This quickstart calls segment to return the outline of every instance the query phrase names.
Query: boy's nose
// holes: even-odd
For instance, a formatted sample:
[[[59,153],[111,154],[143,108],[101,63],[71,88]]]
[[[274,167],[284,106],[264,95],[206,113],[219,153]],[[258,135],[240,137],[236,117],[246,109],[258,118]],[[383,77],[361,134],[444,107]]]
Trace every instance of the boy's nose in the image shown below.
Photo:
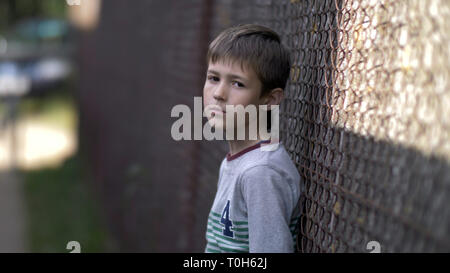
[[[227,92],[226,87],[222,84],[218,86],[217,87],[214,91],[213,96],[216,100],[221,101],[222,101],[226,100]]]

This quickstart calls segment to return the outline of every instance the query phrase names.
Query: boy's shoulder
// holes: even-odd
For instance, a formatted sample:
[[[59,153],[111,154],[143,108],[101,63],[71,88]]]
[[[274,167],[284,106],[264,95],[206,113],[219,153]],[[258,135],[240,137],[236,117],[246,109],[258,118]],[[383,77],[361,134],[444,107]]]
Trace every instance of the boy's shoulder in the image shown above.
[[[278,145],[273,149],[264,149],[261,147],[253,150],[245,154],[236,162],[228,161],[226,157],[222,162],[221,167],[221,171],[225,168],[231,169],[236,175],[241,176],[257,171],[260,172],[275,172],[284,177],[291,178],[288,180],[298,181],[300,180],[300,176],[296,167],[282,142],[269,145]]]
[[[301,192],[301,178],[296,166],[282,143],[279,143],[278,147],[273,150],[256,149],[254,153],[243,159],[241,163],[242,166],[237,174],[237,182],[242,188],[243,192],[254,189],[255,186],[259,188],[266,188],[268,190],[276,188],[278,189],[280,194],[282,193],[287,194],[286,197],[292,195],[293,199],[297,200]]]
[[[278,143],[270,144],[265,144],[257,149],[255,149],[255,153],[251,154],[250,152],[248,158],[243,158],[250,164],[248,165],[255,164],[272,164],[270,163],[277,164],[284,163],[288,160],[291,164],[292,161],[282,141]]]

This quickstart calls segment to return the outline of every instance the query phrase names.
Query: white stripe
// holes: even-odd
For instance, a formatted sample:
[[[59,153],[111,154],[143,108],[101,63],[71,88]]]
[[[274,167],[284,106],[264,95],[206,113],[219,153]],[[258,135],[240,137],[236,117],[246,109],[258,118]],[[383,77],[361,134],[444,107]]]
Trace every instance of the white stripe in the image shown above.
[[[216,250],[220,252],[222,252],[222,250],[221,249],[217,247],[212,245],[208,242],[206,249],[210,248],[211,249]],[[208,239],[210,240],[209,237]]]
[[[236,242],[228,241],[227,239],[223,239],[218,236],[221,236],[226,238],[228,236],[225,236],[214,231],[208,231],[206,232],[213,236],[216,240],[221,240],[225,242],[232,243],[230,244],[244,244],[248,245],[248,241],[247,239],[235,238],[230,238],[230,240],[232,239],[238,241],[237,243]]]
[[[225,241],[223,239],[216,237],[208,231],[207,234],[211,236],[216,240],[218,244],[224,247],[230,248],[243,251],[247,251],[249,246],[247,245],[249,244],[244,242],[240,244],[231,242]],[[241,248],[244,247],[246,248]]]

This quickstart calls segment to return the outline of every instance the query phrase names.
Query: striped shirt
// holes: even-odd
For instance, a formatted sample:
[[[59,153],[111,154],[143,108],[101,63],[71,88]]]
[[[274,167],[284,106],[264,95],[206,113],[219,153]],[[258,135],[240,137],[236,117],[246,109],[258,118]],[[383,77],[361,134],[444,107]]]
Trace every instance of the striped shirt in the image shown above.
[[[206,236],[207,244],[204,252],[211,253],[236,252],[293,252],[298,232],[296,228],[300,213],[299,203],[300,191],[300,176],[296,167],[291,160],[282,143],[278,143],[278,147],[272,151],[266,151],[260,148],[261,142],[232,156],[228,154],[220,166],[218,186],[216,195],[208,217]]]

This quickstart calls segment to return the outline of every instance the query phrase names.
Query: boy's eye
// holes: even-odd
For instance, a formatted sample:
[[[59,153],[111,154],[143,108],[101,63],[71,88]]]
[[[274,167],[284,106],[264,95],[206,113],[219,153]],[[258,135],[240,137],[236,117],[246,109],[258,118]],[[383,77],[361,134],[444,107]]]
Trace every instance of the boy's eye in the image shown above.
[[[219,81],[219,78],[215,76],[208,76],[207,79],[211,81]]]
[[[244,85],[242,83],[235,81],[234,80],[233,85],[234,85],[238,87],[244,87]]]

